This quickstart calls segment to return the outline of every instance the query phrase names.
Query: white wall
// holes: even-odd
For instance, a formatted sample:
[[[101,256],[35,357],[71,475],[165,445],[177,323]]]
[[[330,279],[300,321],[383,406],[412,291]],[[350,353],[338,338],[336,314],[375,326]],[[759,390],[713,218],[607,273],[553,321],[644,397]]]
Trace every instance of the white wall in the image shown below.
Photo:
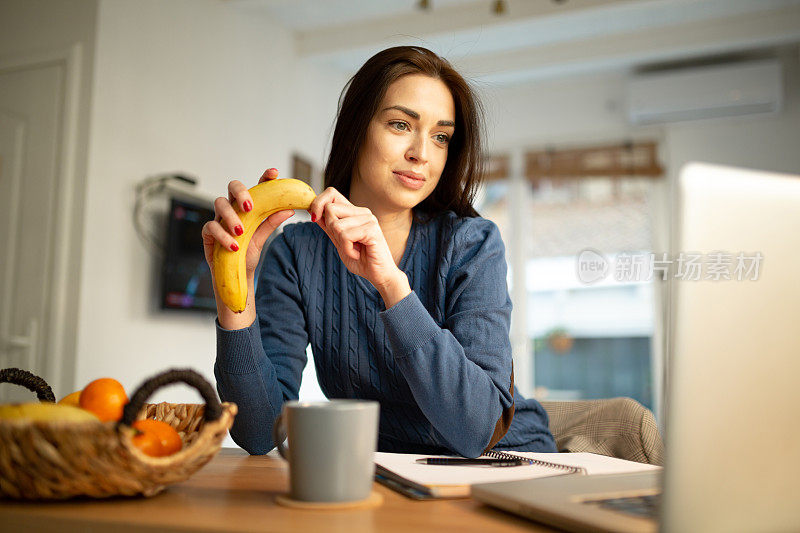
[[[336,98],[345,78],[295,64],[291,35],[264,16],[217,0],[128,1],[100,0],[98,18],[86,205],[76,387],[104,374],[117,377],[129,391],[148,376],[170,367],[191,366],[213,380],[215,336],[213,316],[160,312],[153,309],[153,292],[157,279],[152,256],[135,235],[131,220],[135,184],[147,176],[167,171],[184,171],[199,177],[199,190],[211,198],[226,194],[227,182],[235,178],[254,185],[265,168],[277,167],[285,177],[291,176],[290,153],[296,149],[320,166],[335,112]],[[195,401],[197,396],[184,387],[171,387],[154,397],[158,401]]]
[[[676,124],[667,129],[666,136],[670,169],[676,169],[686,162],[694,160],[796,174],[800,173],[800,99],[800,62],[797,57],[800,49],[796,49],[783,57],[784,71],[784,109],[778,115],[765,117],[741,117]]]
[[[635,127],[628,125],[624,116],[625,75],[621,73],[576,77],[553,81],[547,81],[500,89],[483,86],[482,95],[487,108],[490,150],[501,151],[516,147],[539,147],[549,145],[603,142],[642,137],[662,141],[660,156],[668,175],[673,178],[682,164],[690,160],[699,160],[785,172],[800,173],[800,153],[797,142],[800,132],[800,62],[798,58],[798,47],[794,47],[781,55],[784,68],[784,110],[776,115],[752,115],[667,124],[657,126]]]
[[[74,43],[80,43],[83,48],[84,72],[90,74],[92,70],[97,0],[3,0],[0,4],[0,56],[10,58],[70,49]],[[84,80],[87,87],[91,79],[90,76]]]

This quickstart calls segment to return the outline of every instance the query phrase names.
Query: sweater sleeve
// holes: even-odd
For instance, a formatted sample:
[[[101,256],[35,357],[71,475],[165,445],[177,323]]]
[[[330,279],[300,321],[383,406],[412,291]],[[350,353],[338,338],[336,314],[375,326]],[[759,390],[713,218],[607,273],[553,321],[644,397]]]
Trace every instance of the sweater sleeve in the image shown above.
[[[273,424],[285,401],[297,399],[303,370],[307,362],[306,349],[308,341],[295,261],[284,230],[271,244],[263,258],[256,291],[256,303],[257,319],[247,328],[239,330],[226,330],[217,325],[217,356],[214,369],[219,395],[222,400],[236,403],[239,411],[230,432],[235,442],[251,454],[265,454],[275,446],[272,436]]]
[[[494,445],[507,432],[514,411],[512,358],[509,334],[511,305],[506,282],[505,248],[496,225],[486,219],[475,218],[466,220],[456,229],[451,252],[439,251],[452,256],[446,278],[446,310],[443,327],[439,327],[414,292],[381,314],[397,365],[405,377],[419,407],[447,446],[461,455],[475,457]]]

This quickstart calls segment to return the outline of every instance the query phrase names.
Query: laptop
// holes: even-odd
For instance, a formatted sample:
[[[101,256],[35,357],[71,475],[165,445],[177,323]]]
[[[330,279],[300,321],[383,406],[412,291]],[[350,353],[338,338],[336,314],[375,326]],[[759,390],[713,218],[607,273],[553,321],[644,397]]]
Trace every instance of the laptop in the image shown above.
[[[472,495],[478,501],[569,531],[679,532],[800,531],[800,448],[800,180],[800,176],[780,174],[691,162],[681,169],[679,180],[680,217],[675,259],[701,253],[704,266],[699,280],[670,271],[674,308],[668,375],[665,438],[666,457],[664,470],[631,474],[592,476],[571,475],[473,486]],[[725,279],[724,268],[715,265],[727,264],[730,279]],[[740,266],[739,256],[751,259]]]

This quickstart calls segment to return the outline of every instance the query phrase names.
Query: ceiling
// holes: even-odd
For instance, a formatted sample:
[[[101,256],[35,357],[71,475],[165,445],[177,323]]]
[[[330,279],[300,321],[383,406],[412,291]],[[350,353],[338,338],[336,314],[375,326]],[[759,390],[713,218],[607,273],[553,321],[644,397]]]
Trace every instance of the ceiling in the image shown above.
[[[501,86],[596,72],[624,71],[659,64],[767,50],[800,43],[800,0],[505,0],[505,13],[494,14],[494,0],[428,0],[429,9],[418,8],[419,0],[225,0],[236,8],[264,13],[292,31],[298,56],[303,60],[335,69],[349,76],[374,53],[389,46],[415,44],[427,47],[443,55],[469,78],[490,86]]]

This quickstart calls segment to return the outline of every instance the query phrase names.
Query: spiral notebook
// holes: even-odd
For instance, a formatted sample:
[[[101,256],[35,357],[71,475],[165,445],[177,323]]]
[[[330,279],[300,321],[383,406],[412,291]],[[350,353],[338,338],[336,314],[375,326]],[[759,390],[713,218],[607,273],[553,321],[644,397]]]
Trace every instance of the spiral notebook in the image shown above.
[[[445,456],[388,453],[380,452],[375,454],[376,470],[375,477],[378,482],[413,499],[461,498],[470,496],[472,484],[520,480],[570,474],[582,475],[623,473],[654,469],[660,467],[589,453],[562,453],[504,452],[492,450],[481,457],[512,460],[520,459],[527,463],[520,466],[502,467],[479,465],[451,465],[443,466],[437,465],[417,464],[416,460],[420,458]]]

